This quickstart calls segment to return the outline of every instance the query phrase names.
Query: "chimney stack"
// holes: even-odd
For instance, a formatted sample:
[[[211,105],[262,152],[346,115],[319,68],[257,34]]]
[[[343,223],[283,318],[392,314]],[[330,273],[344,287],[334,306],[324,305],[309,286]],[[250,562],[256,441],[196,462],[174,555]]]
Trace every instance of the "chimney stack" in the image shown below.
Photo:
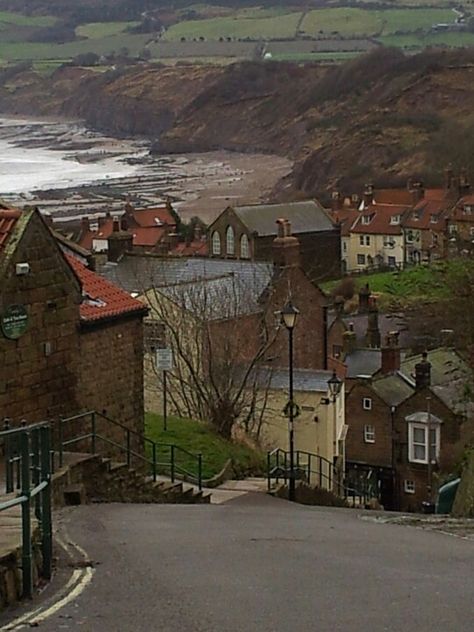
[[[470,185],[466,169],[464,168],[463,167],[460,171],[459,182],[459,196],[461,197],[470,193]]]
[[[449,168],[446,168],[444,173],[445,175],[445,188],[448,190],[452,188],[454,173],[453,175],[453,170],[451,167],[447,167]]]
[[[369,300],[371,292],[370,293],[370,288],[368,283],[361,287],[358,293],[359,301],[358,313],[367,313],[369,310]]]
[[[291,224],[287,219],[281,218],[276,221],[278,228],[278,235],[273,241],[273,254],[274,264],[279,267],[300,267],[300,244],[298,239],[291,234]]]
[[[374,188],[373,184],[366,184],[364,190],[364,196],[363,194],[364,201],[364,205],[365,207],[369,206],[373,203],[374,199]]]
[[[340,192],[336,191],[333,191],[331,195],[331,207],[333,211],[335,211],[340,210],[342,206],[342,202]]]
[[[413,199],[413,203],[416,203],[423,199],[425,194],[424,183],[421,181],[413,181],[411,186],[410,191],[412,194]]]
[[[381,336],[379,328],[378,315],[379,314],[378,309],[375,298],[369,296],[368,325],[366,335],[366,345],[370,348],[380,348],[381,340]]]
[[[349,323],[349,329],[343,333],[343,351],[344,355],[348,355],[355,351],[357,342],[356,338],[356,334],[353,328],[353,323]]]
[[[125,253],[132,251],[133,245],[133,234],[125,230],[121,230],[121,223],[119,217],[114,217],[113,222],[113,230],[108,239],[108,260],[114,262],[118,262]]]
[[[90,224],[89,219],[87,216],[83,216],[81,219],[81,230],[83,233],[91,231],[90,230]]]
[[[401,357],[399,342],[399,331],[392,331],[387,334],[385,346],[382,348],[381,371],[383,375],[395,373],[400,369]]]
[[[431,363],[427,360],[428,355],[426,351],[422,355],[422,360],[415,365],[415,376],[416,390],[420,390],[426,387],[429,387],[431,383]]]

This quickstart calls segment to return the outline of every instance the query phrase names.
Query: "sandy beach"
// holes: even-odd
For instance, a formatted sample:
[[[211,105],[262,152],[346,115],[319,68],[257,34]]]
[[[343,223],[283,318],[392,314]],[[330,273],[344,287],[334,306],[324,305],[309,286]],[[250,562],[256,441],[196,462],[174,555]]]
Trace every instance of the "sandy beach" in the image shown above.
[[[84,128],[79,122],[51,121],[30,121],[23,119],[2,118],[0,122],[0,197],[17,205],[34,203],[58,219],[71,220],[84,215],[92,216],[110,210],[120,210],[128,197],[142,205],[153,205],[170,197],[184,220],[196,215],[209,223],[229,204],[255,203],[266,199],[277,181],[291,170],[291,162],[285,158],[261,154],[246,154],[221,151],[197,154],[149,156],[147,141],[114,139]]]

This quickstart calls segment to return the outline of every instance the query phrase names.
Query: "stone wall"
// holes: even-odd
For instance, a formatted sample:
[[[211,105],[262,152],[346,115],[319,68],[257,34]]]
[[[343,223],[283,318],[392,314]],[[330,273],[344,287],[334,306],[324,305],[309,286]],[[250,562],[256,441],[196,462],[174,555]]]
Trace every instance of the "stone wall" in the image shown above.
[[[80,357],[78,369],[78,397],[83,410],[96,410],[100,413],[127,426],[141,434],[144,430],[143,337],[142,317],[136,315],[127,319],[83,327],[81,331],[80,348]],[[126,438],[124,431],[109,424],[104,424],[104,428],[116,442],[123,444]],[[98,431],[102,430],[99,424]]]
[[[74,369],[74,363],[79,351],[79,333],[77,328],[79,319],[80,287],[72,271],[64,259],[55,241],[39,216],[33,213],[27,224],[23,235],[1,280],[0,313],[13,304],[25,306],[28,312],[28,329],[18,340],[9,340],[0,333],[0,416],[11,418],[13,425],[18,425],[22,417],[32,422],[53,418],[77,409],[75,386],[77,381]],[[16,263],[29,263],[31,272],[23,276],[16,276]],[[18,223],[27,222],[23,216]]]

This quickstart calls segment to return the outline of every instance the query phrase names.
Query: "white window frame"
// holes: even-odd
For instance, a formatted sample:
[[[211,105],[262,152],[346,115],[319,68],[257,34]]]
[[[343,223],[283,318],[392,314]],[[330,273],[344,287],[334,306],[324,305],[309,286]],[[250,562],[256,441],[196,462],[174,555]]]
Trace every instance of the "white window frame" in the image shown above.
[[[393,225],[399,225],[401,220],[401,216],[399,215],[394,215],[390,217],[390,224]]]
[[[215,255],[220,255],[221,253],[221,238],[220,234],[217,230],[212,233],[212,254]]]
[[[372,220],[372,215],[362,215],[361,219],[361,223],[364,225],[369,225]]]
[[[372,399],[368,397],[364,397],[362,400],[362,406],[364,410],[372,410]]]
[[[359,243],[362,247],[364,244],[364,235],[360,235],[359,238]]]
[[[405,481],[404,479],[404,492],[408,494],[415,494],[416,490],[416,488],[415,481],[406,479]]]
[[[367,443],[371,443],[371,444],[375,443],[375,426],[372,424],[366,424],[368,425],[364,425],[364,442]]]
[[[235,238],[233,226],[229,225],[226,230],[226,254],[229,255],[235,255]]]
[[[408,424],[408,459],[410,462],[422,464],[428,464],[428,448],[427,443],[428,423],[412,423],[414,422]],[[440,428],[439,424],[433,425],[432,423],[431,430],[435,432],[435,439],[434,443],[431,443],[431,455],[432,461],[436,461],[439,457],[440,449]],[[415,446],[424,446],[424,458],[416,458],[415,453]],[[424,438],[423,442],[414,441],[415,430],[422,430],[424,434]],[[434,456],[433,453],[433,447],[434,449]]]
[[[366,246],[370,246],[370,235],[366,235],[365,238],[365,244]]]
[[[250,257],[249,240],[246,234],[244,232],[241,236],[240,241],[240,257],[244,259],[249,259]]]

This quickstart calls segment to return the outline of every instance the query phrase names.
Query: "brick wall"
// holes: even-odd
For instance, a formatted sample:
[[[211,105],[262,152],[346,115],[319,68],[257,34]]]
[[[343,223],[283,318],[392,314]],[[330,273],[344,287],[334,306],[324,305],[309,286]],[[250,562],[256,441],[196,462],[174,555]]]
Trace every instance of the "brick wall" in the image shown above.
[[[326,330],[324,310],[327,300],[323,293],[312,283],[302,270],[296,267],[290,267],[283,270],[273,286],[266,311],[267,326],[270,330],[275,328],[275,312],[283,308],[288,299],[288,295],[290,290],[293,303],[300,311],[294,331],[294,366],[301,369],[326,369]],[[288,364],[288,334],[286,329],[282,327],[271,350],[271,356],[275,358],[272,365],[286,368]]]
[[[425,412],[427,408],[427,396],[430,396],[430,407],[431,413],[443,421],[440,432],[440,451],[439,466],[434,466],[433,487],[433,499],[435,499],[438,482],[437,471],[449,472],[460,458],[464,449],[461,434],[462,427],[459,418],[450,411],[441,400],[434,396],[432,392],[425,389],[416,393],[400,405],[395,414],[395,437],[396,443],[394,451],[396,463],[397,480],[396,484],[399,497],[401,510],[420,510],[422,502],[428,500],[428,466],[424,464],[410,463],[408,459],[408,425],[406,421],[406,417],[416,412]],[[405,493],[404,484],[405,479],[415,482],[415,493]]]
[[[350,462],[366,463],[373,466],[386,467],[392,467],[392,433],[390,408],[374,392],[370,385],[359,382],[355,384],[346,397],[346,422],[349,427],[346,440],[346,459]],[[364,439],[364,429],[365,425],[372,425],[375,430],[375,439],[373,443],[367,443]],[[364,397],[371,400],[371,410],[365,410],[363,406]]]
[[[80,292],[79,286],[72,271],[64,260],[56,243],[39,216],[33,214],[28,222],[23,235],[1,280],[0,313],[11,304],[21,304],[27,308],[29,317],[28,330],[17,340],[9,340],[0,333],[0,417],[10,417],[16,426],[23,417],[31,422],[52,418],[78,408],[75,389],[77,380],[74,369],[74,362],[79,350],[79,335],[78,331]],[[26,261],[30,266],[30,273],[24,276],[16,276],[15,264]],[[20,222],[27,221],[23,217]]]

